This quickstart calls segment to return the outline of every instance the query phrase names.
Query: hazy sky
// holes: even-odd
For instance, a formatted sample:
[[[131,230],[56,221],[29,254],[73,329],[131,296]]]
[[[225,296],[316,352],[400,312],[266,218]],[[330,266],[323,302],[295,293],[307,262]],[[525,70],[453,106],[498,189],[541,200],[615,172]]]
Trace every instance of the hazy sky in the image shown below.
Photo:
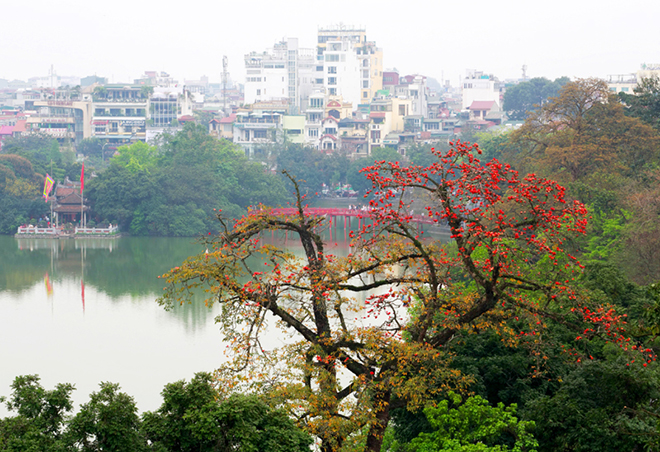
[[[130,82],[148,70],[166,71],[180,80],[208,76],[211,81],[221,81],[222,55],[228,55],[230,73],[233,79],[244,82],[243,55],[251,51],[263,51],[284,37],[297,37],[301,47],[315,47],[317,29],[341,23],[367,28],[367,37],[383,49],[385,68],[395,67],[403,74],[417,73],[440,79],[443,75],[455,85],[468,68],[494,74],[501,79],[520,77],[523,64],[527,65],[528,77],[605,77],[611,74],[625,74],[637,71],[642,63],[660,63],[660,1],[562,0],[549,1],[521,0],[414,1],[362,0],[223,0],[211,1],[189,0],[115,0],[103,2],[84,0],[1,0],[0,78],[25,80],[32,76],[46,76],[52,63],[57,74],[83,76],[95,74],[108,77],[112,82]]]

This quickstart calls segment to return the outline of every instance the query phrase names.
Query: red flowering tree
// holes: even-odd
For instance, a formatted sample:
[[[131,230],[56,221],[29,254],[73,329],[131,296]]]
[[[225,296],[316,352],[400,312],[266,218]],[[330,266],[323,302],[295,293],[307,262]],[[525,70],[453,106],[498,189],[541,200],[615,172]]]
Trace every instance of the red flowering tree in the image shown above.
[[[164,276],[168,283],[162,303],[182,302],[194,287],[204,286],[209,293],[209,302],[223,305],[218,321],[227,340],[232,359],[217,372],[226,389],[268,392],[274,404],[284,405],[320,441],[321,451],[338,451],[346,442],[363,441],[367,451],[379,451],[392,406],[420,407],[438,393],[463,387],[469,379],[449,367],[451,356],[444,347],[459,333],[494,328],[513,346],[526,335],[536,343],[548,317],[580,325],[582,335],[602,334],[622,342],[621,319],[606,307],[588,307],[572,290],[572,281],[580,265],[565,249],[566,240],[585,232],[586,211],[582,203],[566,201],[564,188],[552,181],[531,175],[520,178],[516,171],[497,161],[480,163],[478,146],[456,141],[448,151],[436,152],[438,161],[425,167],[379,162],[363,170],[372,183],[374,199],[362,230],[353,232],[353,252],[344,258],[328,254],[320,231],[326,220],[309,214],[298,195],[296,215],[277,215],[265,208],[255,209],[232,227],[219,215],[225,231],[209,240],[209,253],[192,258]],[[425,217],[450,229],[451,240],[448,244],[422,237],[408,201],[413,190],[417,205],[425,205]],[[266,231],[284,231],[298,236],[302,250],[301,256],[262,242],[259,235]],[[275,327],[281,327],[282,334],[274,335]]]

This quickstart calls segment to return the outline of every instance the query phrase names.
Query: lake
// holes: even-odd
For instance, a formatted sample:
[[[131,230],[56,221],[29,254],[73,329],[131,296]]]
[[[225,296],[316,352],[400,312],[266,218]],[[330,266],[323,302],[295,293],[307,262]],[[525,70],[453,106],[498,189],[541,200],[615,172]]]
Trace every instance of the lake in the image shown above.
[[[16,375],[39,374],[45,387],[50,389],[58,382],[75,383],[74,399],[77,406],[87,401],[90,393],[98,389],[99,381],[119,382],[123,390],[134,397],[140,410],[154,410],[161,404],[160,392],[166,383],[191,378],[197,371],[211,371],[221,363],[223,347],[220,334],[213,320],[218,311],[217,306],[209,309],[199,302],[166,311],[155,302],[164,286],[157,277],[189,256],[203,250],[193,239],[136,237],[75,240],[21,239],[0,235],[0,395],[9,395],[11,383]],[[8,412],[2,404],[0,416],[5,417]]]

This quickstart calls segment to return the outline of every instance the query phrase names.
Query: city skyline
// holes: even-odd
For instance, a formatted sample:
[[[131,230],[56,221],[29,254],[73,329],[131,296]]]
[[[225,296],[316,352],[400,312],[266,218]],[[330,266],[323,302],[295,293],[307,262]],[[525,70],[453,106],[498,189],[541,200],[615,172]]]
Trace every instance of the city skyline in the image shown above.
[[[551,5],[533,6],[521,0],[506,0],[496,4],[480,0],[469,3],[440,5],[426,0],[410,8],[373,1],[351,2],[339,0],[327,5],[318,1],[252,2],[248,8],[239,4],[207,4],[194,0],[184,5],[168,0],[157,3],[116,0],[111,7],[99,8],[78,0],[61,1],[55,9],[52,2],[35,0],[29,3],[7,5],[3,7],[4,16],[14,18],[4,22],[5,49],[0,69],[0,78],[26,80],[30,77],[47,75],[52,64],[58,75],[83,77],[96,74],[116,83],[131,82],[148,70],[165,71],[180,81],[208,76],[211,81],[220,81],[223,55],[228,55],[231,79],[243,83],[245,75],[243,56],[252,51],[260,52],[286,37],[299,38],[300,47],[315,48],[317,30],[342,24],[366,29],[367,37],[383,49],[384,68],[396,68],[403,74],[417,73],[456,84],[466,70],[475,69],[496,75],[501,79],[520,78],[525,64],[528,77],[600,77],[636,72],[642,63],[659,63],[658,38],[660,34],[652,21],[660,10],[660,4],[638,1],[626,4],[626,11],[636,12],[633,25],[617,12],[623,5],[612,1],[593,2],[560,0]]]

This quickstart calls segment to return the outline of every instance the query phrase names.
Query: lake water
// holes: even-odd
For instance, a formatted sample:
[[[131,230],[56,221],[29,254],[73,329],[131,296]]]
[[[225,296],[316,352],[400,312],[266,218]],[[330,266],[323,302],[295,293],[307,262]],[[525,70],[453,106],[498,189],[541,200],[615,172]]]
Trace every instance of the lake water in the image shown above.
[[[156,238],[132,238],[73,240],[23,239],[0,235],[0,395],[9,395],[11,383],[16,375],[39,374],[45,387],[50,389],[58,382],[75,383],[74,399],[77,405],[86,402],[90,393],[98,389],[99,381],[119,382],[123,390],[134,397],[141,411],[156,409],[161,403],[160,392],[166,383],[191,378],[197,371],[211,371],[221,363],[223,346],[220,334],[213,320],[218,311],[217,307],[209,309],[199,302],[166,311],[154,301],[162,291],[162,283],[157,277],[190,255],[200,252],[203,248],[192,239]],[[7,416],[6,407],[1,405],[0,416]]]

